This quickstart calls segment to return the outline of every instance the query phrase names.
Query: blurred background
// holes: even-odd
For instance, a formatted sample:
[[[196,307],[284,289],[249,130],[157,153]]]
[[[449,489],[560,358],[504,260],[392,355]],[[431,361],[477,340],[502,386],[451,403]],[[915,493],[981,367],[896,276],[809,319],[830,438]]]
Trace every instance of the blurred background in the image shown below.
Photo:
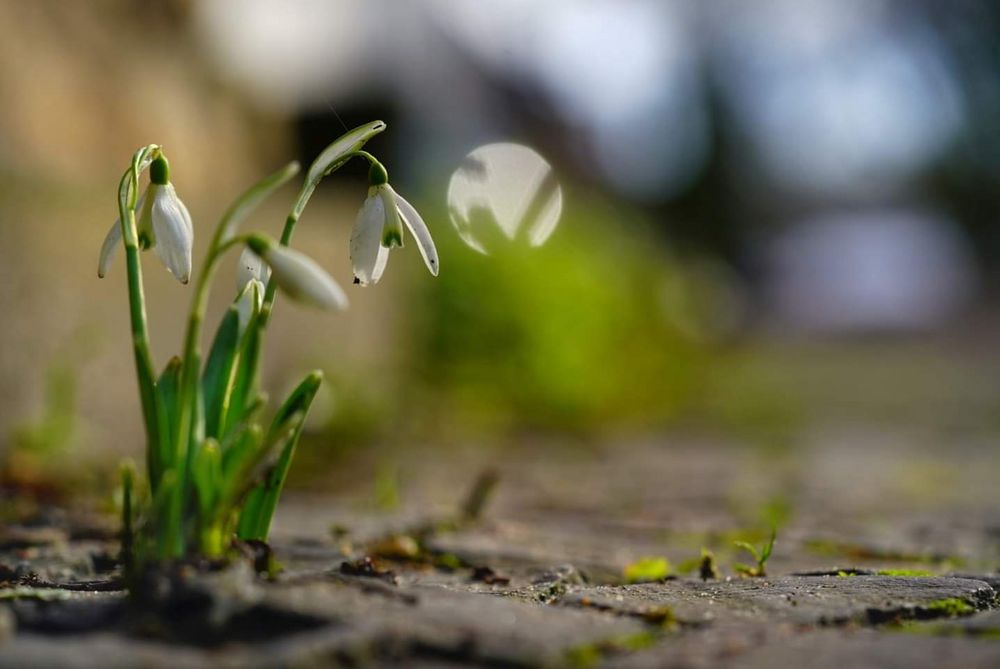
[[[292,157],[307,164],[343,130],[379,118],[390,128],[367,146],[388,166],[393,185],[423,213],[441,252],[441,276],[429,277],[412,242],[394,256],[376,288],[349,287],[350,311],[324,315],[282,301],[267,344],[265,384],[277,398],[312,367],[329,375],[292,476],[296,485],[322,487],[348,458],[374,469],[395,451],[446,453],[555,444],[572,450],[702,433],[777,457],[860,425],[905,431],[924,443],[975,442],[993,450],[1000,417],[997,299],[1000,280],[1000,6],[990,1],[765,0],[760,1],[586,0],[467,2],[460,0],[193,0],[73,2],[3,0],[0,7],[0,449],[14,479],[41,480],[51,471],[97,481],[125,453],[141,458],[143,443],[128,334],[124,264],[120,257],[105,281],[96,279],[97,250],[117,212],[113,192],[134,148],[153,141],[167,147],[175,183],[204,241],[233,196]],[[548,210],[527,212],[539,234],[520,234],[487,217],[472,237],[461,229],[462,209],[477,206],[460,186],[470,151],[499,141],[530,147],[528,163],[544,172]],[[364,166],[351,164],[318,190],[295,238],[346,287],[351,279],[346,240],[366,189]],[[161,365],[179,350],[189,293],[149,255],[145,267],[154,355]],[[278,234],[295,186],[274,197],[247,225]],[[209,320],[215,321],[235,292],[234,280],[220,279]]]

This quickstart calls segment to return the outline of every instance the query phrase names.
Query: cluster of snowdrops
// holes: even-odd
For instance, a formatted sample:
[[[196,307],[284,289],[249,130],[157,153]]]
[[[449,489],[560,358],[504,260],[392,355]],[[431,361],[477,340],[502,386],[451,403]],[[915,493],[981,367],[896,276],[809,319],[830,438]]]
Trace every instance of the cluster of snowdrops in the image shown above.
[[[432,275],[438,274],[437,252],[427,227],[417,211],[389,185],[386,168],[362,147],[387,126],[379,120],[351,130],[324,149],[308,169],[279,239],[240,231],[240,224],[261,202],[299,173],[299,165],[293,162],[249,188],[224,212],[211,238],[199,273],[192,274],[193,221],[171,183],[169,162],[161,147],[153,144],[137,149],[118,189],[119,218],[109,232],[100,253],[98,276],[106,276],[118,247],[125,251],[132,339],[146,439],[146,482],[142,485],[132,467],[123,467],[123,554],[127,571],[149,564],[226,556],[234,538],[265,541],[308,410],[323,378],[319,372],[310,373],[273,413],[268,411],[268,397],[259,387],[261,348],[278,290],[297,301],[328,309],[342,309],[348,304],[344,291],[313,259],[289,247],[297,224],[318,183],[354,157],[369,162],[369,191],[356,219],[350,242],[350,255],[356,284],[374,285],[385,271],[390,249],[403,246],[404,228],[409,231]],[[186,285],[193,279],[193,292],[182,352],[157,373],[151,357],[142,279],[141,251],[151,248],[173,276]],[[206,357],[199,346],[209,293],[224,254],[234,248],[242,251],[237,264],[238,292],[217,328]],[[140,178],[148,170],[149,184],[140,196]]]

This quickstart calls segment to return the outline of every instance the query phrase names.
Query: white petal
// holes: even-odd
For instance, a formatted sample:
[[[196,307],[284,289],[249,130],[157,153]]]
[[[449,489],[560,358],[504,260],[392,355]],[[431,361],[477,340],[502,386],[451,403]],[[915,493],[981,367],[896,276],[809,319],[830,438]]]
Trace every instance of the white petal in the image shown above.
[[[270,275],[270,270],[261,258],[254,253],[248,248],[245,247],[240,256],[239,261],[237,279],[237,292],[242,293],[244,289],[250,281],[256,280],[266,284]]]
[[[99,258],[98,275],[101,279],[105,276],[109,268],[118,247],[121,243],[122,234],[120,221],[116,220],[107,235],[102,245]]]
[[[357,216],[350,240],[350,257],[356,282],[362,285],[374,284],[377,280],[376,271],[381,253],[381,245],[382,229],[384,222],[384,204],[382,198],[375,196],[369,196],[365,201]],[[381,267],[384,271],[384,260]]]
[[[154,249],[169,271],[184,284],[190,280],[192,261],[193,233],[189,215],[177,196],[171,183],[155,189],[151,213],[152,226],[156,241]]]
[[[418,247],[426,265],[432,275],[437,276],[439,271],[439,261],[435,245],[426,225],[422,218],[412,205],[396,192],[395,195],[396,203],[403,221],[416,241]]]
[[[378,282],[383,274],[388,262],[390,249],[380,245],[374,269],[373,269],[371,277],[371,283],[374,284]]]
[[[347,307],[347,298],[340,286],[314,261],[306,255],[282,246],[274,246],[266,250],[264,259],[271,267],[274,281],[288,296],[297,301],[328,309],[342,309]]]
[[[383,204],[384,218],[384,224],[382,230],[381,241],[382,245],[391,248],[395,246],[403,247],[403,232],[399,214],[396,203],[396,194],[387,184],[382,186],[377,187],[377,193]]]

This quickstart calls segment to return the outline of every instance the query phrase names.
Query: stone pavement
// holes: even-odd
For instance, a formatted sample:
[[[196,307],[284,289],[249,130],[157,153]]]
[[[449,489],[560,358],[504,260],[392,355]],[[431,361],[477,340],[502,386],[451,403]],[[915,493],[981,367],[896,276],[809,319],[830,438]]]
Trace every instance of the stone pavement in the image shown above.
[[[248,563],[192,579],[198,603],[172,623],[129,607],[117,587],[109,533],[75,527],[71,517],[42,528],[7,527],[0,539],[0,666],[403,666],[842,667],[1000,667],[1000,496],[996,485],[999,463],[990,439],[965,438],[959,450],[934,433],[842,428],[813,431],[794,452],[769,451],[688,434],[612,446],[512,444],[502,448],[398,454],[400,507],[390,511],[373,511],[370,478],[347,473],[334,482],[338,495],[300,494],[283,501],[271,543],[283,570],[271,581],[253,576]],[[778,527],[775,548],[762,577],[739,576],[734,564],[753,560],[733,542],[766,543],[772,524]],[[627,568],[645,557],[657,568],[643,575],[653,582],[628,583]],[[700,578],[702,549],[711,550],[719,578]],[[484,469],[498,473],[494,489],[480,477]],[[485,494],[470,502],[470,488]]]

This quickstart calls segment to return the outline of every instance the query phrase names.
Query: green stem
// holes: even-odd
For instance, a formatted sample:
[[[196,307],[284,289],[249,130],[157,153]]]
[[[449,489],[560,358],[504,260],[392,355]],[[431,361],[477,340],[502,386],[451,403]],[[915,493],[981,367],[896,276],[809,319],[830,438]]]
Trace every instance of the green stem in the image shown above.
[[[247,236],[241,235],[221,241],[226,219],[222,219],[217,229],[197,279],[186,331],[180,378],[180,391],[178,407],[178,427],[175,446],[176,462],[183,462],[183,475],[177,489],[178,500],[174,503],[182,505],[188,493],[195,450],[193,445],[197,436],[195,416],[197,410],[201,352],[200,347],[201,329],[207,308],[211,285],[221,256],[232,247],[246,242]],[[183,553],[183,546],[178,549]]]
[[[294,230],[305,207],[314,192],[318,182],[313,183],[306,179],[286,220],[280,240],[281,246],[289,246],[293,236]],[[277,287],[274,281],[269,280],[267,284],[261,310],[260,325],[262,331],[266,328],[273,308]],[[378,162],[374,156],[362,150],[358,150],[347,155],[341,160],[333,165],[323,176],[328,176],[339,169],[352,158],[357,156],[366,158],[370,162]]]
[[[140,395],[148,446],[153,448],[158,441],[156,422],[155,373],[149,346],[149,338],[141,267],[139,243],[135,217],[139,173],[148,165],[149,157],[160,149],[155,145],[149,145],[138,150],[133,158],[132,164],[120,181],[118,193],[119,216],[125,248],[126,258],[131,330],[135,360],[140,389]]]

